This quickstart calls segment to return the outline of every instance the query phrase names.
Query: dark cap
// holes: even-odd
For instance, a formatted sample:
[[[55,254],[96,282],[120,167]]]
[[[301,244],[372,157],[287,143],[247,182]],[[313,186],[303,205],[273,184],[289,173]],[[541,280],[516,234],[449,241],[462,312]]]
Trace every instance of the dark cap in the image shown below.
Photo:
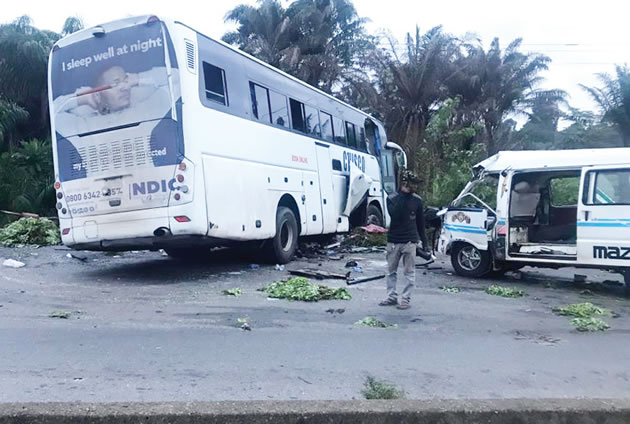
[[[422,182],[422,179],[412,172],[404,168],[401,172],[401,176],[400,180],[401,184],[404,184],[415,187],[416,186]]]

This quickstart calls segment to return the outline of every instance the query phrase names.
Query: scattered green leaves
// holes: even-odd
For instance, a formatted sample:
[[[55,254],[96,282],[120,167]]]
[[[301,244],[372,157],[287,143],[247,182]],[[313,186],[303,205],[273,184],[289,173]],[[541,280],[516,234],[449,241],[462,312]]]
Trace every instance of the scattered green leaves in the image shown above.
[[[375,328],[384,328],[397,327],[397,325],[395,324],[389,324],[382,321],[378,320],[374,317],[368,316],[356,322],[355,325],[359,326],[363,326]]]
[[[8,246],[27,245],[55,245],[61,243],[58,226],[50,220],[45,218],[32,218],[23,218],[8,225],[0,230],[0,245]]]
[[[525,292],[522,290],[495,285],[491,285],[486,289],[486,293],[497,296],[513,298],[517,297],[521,297],[525,295]]]
[[[439,289],[447,293],[458,293],[462,290],[460,288],[456,287],[443,286]]]
[[[555,314],[566,316],[572,316],[578,318],[589,318],[595,315],[610,315],[610,312],[604,308],[598,307],[589,302],[570,304],[564,307],[557,307],[552,309]]]
[[[227,296],[239,296],[243,293],[242,292],[240,288],[235,288],[233,289],[229,289],[223,290],[223,294]]]
[[[305,301],[309,302],[313,301],[328,300],[349,300],[352,298],[346,288],[331,288],[325,285],[319,285],[310,283],[308,279],[303,277],[293,277],[285,281],[275,281],[263,289],[271,298]]]
[[[611,327],[604,321],[598,318],[590,317],[579,317],[571,319],[571,323],[575,326],[577,330],[582,332],[586,332],[605,331]]]
[[[50,319],[51,318],[67,319],[71,317],[71,313],[66,311],[56,311],[49,314]]]
[[[341,244],[346,247],[352,246],[361,247],[368,247],[387,246],[387,233],[369,233],[361,229],[357,229],[348,237],[343,240]]]
[[[401,399],[405,397],[405,393],[393,385],[383,381],[376,380],[374,377],[368,376],[361,392],[362,396],[366,399],[371,400],[381,399],[386,400]]]

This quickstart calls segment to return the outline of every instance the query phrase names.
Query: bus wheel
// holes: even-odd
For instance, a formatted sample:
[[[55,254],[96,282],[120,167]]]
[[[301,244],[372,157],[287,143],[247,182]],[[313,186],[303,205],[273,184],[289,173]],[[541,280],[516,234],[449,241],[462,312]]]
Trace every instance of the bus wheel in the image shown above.
[[[371,205],[368,206],[367,211],[367,225],[373,224],[374,225],[380,226],[384,226],[383,217],[383,216],[380,210],[377,206],[371,204]]]
[[[298,230],[297,221],[295,216],[291,209],[282,206],[278,208],[276,218],[276,234],[269,244],[269,256],[275,263],[282,264],[288,263],[292,258],[298,246]]]
[[[469,277],[480,277],[488,273],[490,269],[490,256],[488,251],[481,251],[472,245],[465,243],[459,243],[454,246],[451,252],[451,262],[455,272],[459,275]]]

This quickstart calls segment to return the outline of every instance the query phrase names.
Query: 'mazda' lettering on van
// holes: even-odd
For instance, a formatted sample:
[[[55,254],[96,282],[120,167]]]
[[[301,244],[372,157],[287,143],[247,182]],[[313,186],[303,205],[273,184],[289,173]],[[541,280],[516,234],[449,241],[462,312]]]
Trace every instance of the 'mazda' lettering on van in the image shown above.
[[[593,257],[596,259],[609,259],[630,260],[630,247],[601,246],[593,246]]]
[[[173,191],[179,189],[175,185],[176,181],[174,178],[168,181],[163,179],[159,181],[149,181],[131,184],[131,195],[134,196],[150,194],[161,192]]]

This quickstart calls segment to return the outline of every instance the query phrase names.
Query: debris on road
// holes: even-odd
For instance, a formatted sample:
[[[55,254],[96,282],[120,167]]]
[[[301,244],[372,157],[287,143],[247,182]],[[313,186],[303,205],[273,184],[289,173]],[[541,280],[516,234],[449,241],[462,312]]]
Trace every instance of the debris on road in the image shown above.
[[[374,377],[368,376],[364,385],[364,389],[362,389],[361,393],[364,398],[368,400],[388,400],[401,399],[405,397],[404,391],[397,388],[393,385],[383,381],[376,380]]]
[[[333,288],[323,285],[311,284],[307,278],[299,277],[293,277],[285,281],[276,281],[261,290],[267,293],[269,297],[273,298],[304,301],[310,302],[312,301],[329,300],[349,300],[352,298],[346,288]]]
[[[345,311],[345,309],[341,308],[336,309],[332,308],[326,310],[327,313],[333,314],[337,313],[338,314],[343,314]]]
[[[85,262],[89,259],[86,257],[84,257],[78,256],[72,253],[67,253],[66,256],[68,258],[75,259],[84,262]]]
[[[374,317],[368,316],[356,322],[354,325],[361,326],[376,328],[386,328],[397,327],[397,325],[395,324],[389,324],[382,321],[378,320]]]
[[[2,264],[3,266],[11,268],[20,268],[25,266],[26,264],[22,262],[16,260],[10,259],[6,259]]]
[[[0,230],[0,245],[11,247],[26,245],[35,245],[39,246],[46,245],[53,245],[60,244],[61,240],[59,230],[54,222],[46,218],[29,218],[23,218],[9,224]]]
[[[572,318],[571,323],[576,327],[577,331],[583,332],[587,332],[604,331],[611,327],[604,321],[598,318],[590,317],[585,318]]]
[[[456,287],[443,286],[439,288],[444,292],[449,293],[458,293],[462,290],[460,288]]]
[[[227,296],[239,296],[243,293],[242,292],[240,288],[235,288],[233,289],[229,289],[223,290],[223,294]]]
[[[247,317],[243,318],[239,318],[237,319],[237,323],[240,324],[240,329],[246,331],[250,331],[252,330],[251,326],[249,322],[249,318]]]
[[[492,295],[511,298],[520,297],[524,296],[525,292],[519,289],[509,288],[496,285],[491,285],[486,289],[486,293]]]
[[[71,314],[70,312],[62,311],[56,311],[49,314],[50,319],[51,318],[67,319],[70,318]]]
[[[576,317],[577,318],[589,318],[595,315],[603,315],[610,316],[611,312],[603,308],[598,307],[589,302],[570,304],[564,307],[558,307],[552,308],[553,312],[559,315]]]
[[[345,274],[339,274],[317,269],[305,268],[306,269],[290,270],[288,274],[295,275],[301,277],[313,278],[321,280],[322,279],[342,279],[346,280],[350,278],[349,277],[350,271]]]
[[[346,282],[347,285],[354,285],[377,280],[384,278],[385,278],[385,274],[380,274],[374,276],[361,278],[357,279],[348,278]]]
[[[352,260],[347,262],[346,261],[345,267],[348,268],[353,268],[359,265],[358,264],[356,261]]]
[[[278,271],[284,271],[285,267],[284,265],[276,264],[275,266],[275,270]]]
[[[260,268],[260,265],[256,264],[250,264],[249,267],[249,269],[254,270],[256,270]]]
[[[369,232],[363,229],[369,227],[363,227],[353,231],[353,233],[341,242],[340,247],[347,248],[357,247],[364,248],[385,247],[387,243],[387,234],[380,232]],[[349,250],[355,252],[352,248]]]

